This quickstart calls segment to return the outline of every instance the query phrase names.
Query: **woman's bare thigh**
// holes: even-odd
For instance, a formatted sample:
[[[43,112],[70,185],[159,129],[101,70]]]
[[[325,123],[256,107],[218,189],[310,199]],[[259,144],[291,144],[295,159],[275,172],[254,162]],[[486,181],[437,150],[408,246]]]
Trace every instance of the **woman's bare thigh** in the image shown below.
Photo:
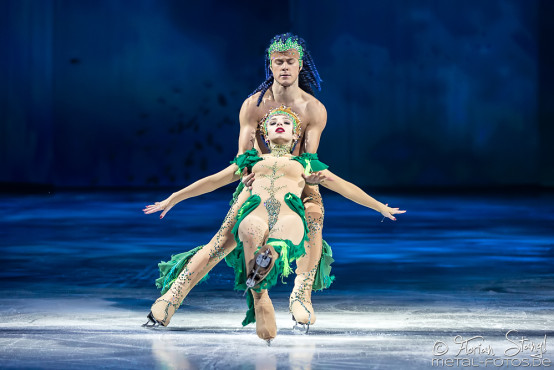
[[[288,239],[294,244],[299,244],[302,240],[304,236],[304,225],[300,216],[294,212],[290,211],[291,212],[284,212],[280,214],[278,220],[274,226],[269,232],[269,237],[279,239]]]
[[[242,242],[247,244],[256,243],[260,245],[266,241],[268,236],[268,227],[267,214],[263,207],[258,206],[258,207],[243,218],[239,226],[239,237]]]

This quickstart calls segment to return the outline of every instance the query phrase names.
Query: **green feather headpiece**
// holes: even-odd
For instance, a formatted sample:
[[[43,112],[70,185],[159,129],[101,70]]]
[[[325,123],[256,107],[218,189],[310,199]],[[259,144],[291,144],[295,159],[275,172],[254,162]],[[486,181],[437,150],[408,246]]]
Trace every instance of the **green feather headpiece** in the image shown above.
[[[304,53],[304,51],[302,47],[297,41],[293,41],[290,37],[284,42],[281,40],[276,41],[270,45],[269,49],[268,50],[269,58],[273,52],[282,52],[293,49],[299,52],[299,60],[301,61],[303,57]]]

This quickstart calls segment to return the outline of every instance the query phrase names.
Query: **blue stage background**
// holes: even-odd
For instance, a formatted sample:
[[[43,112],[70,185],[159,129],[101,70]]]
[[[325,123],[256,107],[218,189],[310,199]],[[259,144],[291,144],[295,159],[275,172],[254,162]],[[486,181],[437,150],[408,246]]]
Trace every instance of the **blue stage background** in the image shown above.
[[[0,29],[4,51],[0,64],[1,135],[0,140],[1,184],[48,184],[58,187],[178,187],[223,168],[237,152],[238,112],[242,102],[264,79],[263,53],[272,35],[292,30],[306,39],[324,82],[317,96],[328,109],[328,124],[321,141],[320,156],[334,171],[364,187],[553,185],[551,109],[543,99],[552,96],[551,74],[546,67],[551,59],[547,10],[553,6],[545,1],[492,0],[486,1],[293,1],[276,3],[258,2],[110,1],[27,0],[1,2]]]

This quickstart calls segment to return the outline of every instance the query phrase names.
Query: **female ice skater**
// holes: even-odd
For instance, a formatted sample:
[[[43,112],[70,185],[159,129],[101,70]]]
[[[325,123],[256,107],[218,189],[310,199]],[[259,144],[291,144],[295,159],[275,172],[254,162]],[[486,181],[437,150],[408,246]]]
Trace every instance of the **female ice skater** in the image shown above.
[[[275,285],[279,275],[286,276],[292,271],[289,264],[305,254],[304,243],[309,238],[304,206],[300,198],[306,182],[304,177],[314,172],[319,172],[321,184],[351,200],[379,212],[385,217],[395,220],[394,214],[406,212],[379,202],[354,185],[331,173],[315,154],[305,153],[297,157],[291,154],[300,135],[301,123],[297,115],[288,107],[282,106],[270,111],[263,119],[260,125],[261,133],[270,151],[260,156],[254,148],[236,157],[230,166],[215,174],[199,180],[164,200],[148,206],[143,210],[147,214],[162,211],[161,218],[176,204],[183,200],[213,191],[239,179],[245,167],[249,169],[257,179],[253,184],[249,197],[238,211],[236,222],[232,231],[238,246],[227,257],[227,262],[235,268],[235,288],[248,290],[249,309],[245,323],[256,321],[257,336],[269,342],[277,335],[274,309],[268,294],[268,289]],[[147,323],[167,325],[166,319],[172,315],[181,302],[171,302],[163,295],[153,305]]]

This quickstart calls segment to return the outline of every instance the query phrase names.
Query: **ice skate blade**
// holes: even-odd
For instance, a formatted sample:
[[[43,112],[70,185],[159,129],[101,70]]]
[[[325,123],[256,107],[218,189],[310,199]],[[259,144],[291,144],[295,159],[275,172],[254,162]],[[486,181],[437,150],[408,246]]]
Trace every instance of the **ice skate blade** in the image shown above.
[[[160,322],[155,319],[151,311],[147,316],[147,322],[142,325],[142,327],[149,328],[156,328],[163,325]]]
[[[309,332],[309,324],[295,324],[292,329],[293,334],[298,335],[307,335]]]
[[[272,339],[269,339],[265,340],[268,347],[272,346],[271,345]]]
[[[293,321],[295,322],[292,329],[293,333],[293,334],[300,335],[304,335],[308,334],[310,324],[308,324],[298,323],[293,316]]]

